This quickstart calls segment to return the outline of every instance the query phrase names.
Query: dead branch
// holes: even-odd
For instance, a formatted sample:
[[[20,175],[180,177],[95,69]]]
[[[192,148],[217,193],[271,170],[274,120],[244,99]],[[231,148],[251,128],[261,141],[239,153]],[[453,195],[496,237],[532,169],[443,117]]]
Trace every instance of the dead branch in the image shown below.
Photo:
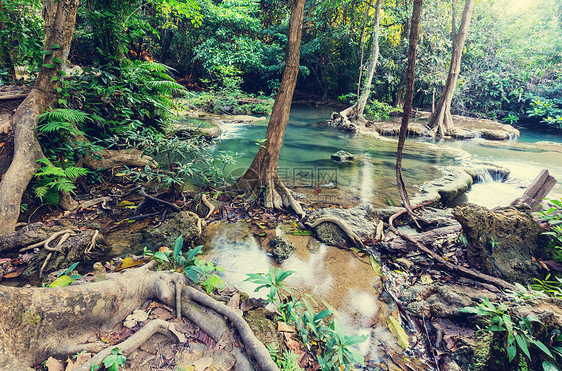
[[[389,227],[393,233],[414,245],[421,251],[428,255],[430,258],[443,266],[452,272],[456,272],[467,277],[471,278],[491,284],[502,289],[508,289],[516,291],[516,287],[513,285],[499,278],[487,275],[452,263],[446,260],[442,257],[429,249],[423,244],[408,235],[397,230],[393,225],[393,221],[400,215],[404,214],[407,210],[401,210],[401,211],[391,216],[389,220]],[[412,210],[416,209],[424,205],[423,203],[412,208]]]

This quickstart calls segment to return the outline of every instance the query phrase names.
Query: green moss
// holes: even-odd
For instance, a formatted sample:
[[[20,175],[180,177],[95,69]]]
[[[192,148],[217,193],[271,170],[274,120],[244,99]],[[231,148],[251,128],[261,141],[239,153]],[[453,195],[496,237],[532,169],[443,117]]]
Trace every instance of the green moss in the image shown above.
[[[33,326],[38,324],[41,322],[42,318],[40,314],[39,313],[35,313],[29,310],[24,310],[21,315],[20,322],[24,324],[28,324]]]

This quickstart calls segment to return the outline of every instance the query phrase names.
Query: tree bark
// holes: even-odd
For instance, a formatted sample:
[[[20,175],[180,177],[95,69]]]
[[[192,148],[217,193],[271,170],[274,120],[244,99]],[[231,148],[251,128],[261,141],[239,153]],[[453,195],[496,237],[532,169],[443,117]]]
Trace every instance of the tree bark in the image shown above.
[[[60,80],[53,81],[53,78],[58,76],[57,70],[63,70],[67,59],[74,30],[79,0],[45,0],[43,8],[45,23],[45,49],[51,51],[52,55],[45,55],[44,63],[33,88],[28,96],[17,109],[13,119],[15,127],[14,140],[14,156],[11,164],[0,182],[0,236],[14,231],[20,212],[21,198],[38,167],[37,160],[44,157],[35,130],[37,123],[37,117],[55,102],[57,89],[60,85]],[[62,63],[56,63],[55,58],[59,59]],[[48,68],[53,64],[56,68]]]
[[[447,80],[442,94],[438,102],[436,110],[430,120],[429,125],[433,130],[437,136],[446,136],[448,132],[454,128],[451,112],[451,104],[455,89],[456,84],[460,70],[462,52],[468,31],[474,7],[475,0],[466,0],[463,12],[460,26],[458,31],[455,30],[456,25],[453,25],[453,30],[452,34],[454,35],[452,56]]]
[[[358,100],[355,104],[341,112],[339,114],[345,126],[351,126],[351,121],[357,121],[364,122],[363,114],[371,90],[371,86],[379,56],[380,17],[381,8],[382,4],[382,0],[377,0],[375,6],[375,12],[373,29],[371,53],[367,70],[367,75],[362,87]]]
[[[402,119],[399,136],[396,159],[396,174],[397,182],[402,201],[409,214],[412,215],[410,203],[402,173],[402,155],[407,133],[409,118],[412,108],[414,89],[416,54],[416,46],[419,35],[419,23],[421,14],[422,0],[414,0],[413,11],[411,20],[408,57],[407,78],[407,85]]]
[[[278,93],[272,111],[266,134],[265,142],[260,147],[251,165],[244,175],[238,179],[236,186],[257,196],[263,191],[263,203],[268,208],[277,209],[290,208],[300,215],[304,215],[302,208],[294,199],[279,177],[277,167],[281,148],[288,122],[292,99],[299,70],[300,49],[305,0],[293,0],[290,22],[285,62],[285,68]]]

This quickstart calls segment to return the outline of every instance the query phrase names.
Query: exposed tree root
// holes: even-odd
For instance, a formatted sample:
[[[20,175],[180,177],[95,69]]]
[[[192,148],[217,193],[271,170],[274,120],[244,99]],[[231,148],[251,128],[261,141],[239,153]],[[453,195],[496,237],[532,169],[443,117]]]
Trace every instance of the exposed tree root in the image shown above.
[[[110,332],[120,325],[127,315],[140,307],[146,300],[156,299],[166,305],[174,307],[181,290],[181,313],[207,334],[214,340],[226,342],[225,350],[231,352],[237,360],[235,370],[250,370],[254,369],[242,351],[238,348],[224,317],[230,321],[239,333],[248,354],[252,356],[261,370],[278,370],[264,345],[258,341],[243,318],[233,309],[211,298],[196,288],[188,286],[185,277],[177,273],[167,272],[155,272],[140,268],[121,273],[108,274],[105,281],[61,288],[17,288],[0,286],[0,295],[3,299],[0,303],[0,341],[5,349],[4,353],[13,355],[21,363],[22,367],[36,365],[54,354],[65,354],[69,349],[76,350],[78,345],[82,344],[91,349],[100,346],[95,333]],[[155,323],[129,342],[120,344],[119,348],[134,349],[152,333],[164,331],[161,323]],[[4,361],[0,353],[0,365]]]
[[[128,165],[127,166],[143,167],[155,163],[151,157],[142,155],[141,151],[135,149],[131,150],[125,150],[121,151],[109,150],[105,150],[99,153],[100,158],[95,158],[91,156],[81,158],[82,164],[91,169],[96,170],[110,169],[115,167]]]
[[[313,229],[323,223],[332,223],[338,226],[348,237],[351,242],[357,247],[363,250],[365,247],[363,243],[356,233],[351,230],[347,224],[343,221],[337,218],[333,217],[323,217],[318,219],[312,223],[307,222],[306,224],[309,228]]]
[[[206,194],[202,193],[204,194],[201,194],[201,200],[202,202],[209,210],[206,215],[203,219],[206,219],[210,217],[215,209],[215,207],[212,203],[208,201]]]
[[[137,349],[153,335],[159,333],[169,337],[174,337],[178,332],[170,328],[175,324],[159,319],[152,320],[136,333],[126,340],[115,346],[108,347],[98,353],[88,361],[74,371],[90,371],[93,366],[100,366],[104,358],[111,354],[113,348],[117,347],[122,351],[124,355],[128,355]],[[186,342],[185,337],[178,337],[179,342]]]
[[[452,263],[446,260],[442,257],[429,249],[425,245],[411,237],[397,230],[393,225],[394,219],[408,211],[402,209],[401,211],[393,215],[389,219],[389,227],[392,232],[415,246],[421,251],[428,255],[430,258],[451,271],[476,280],[491,284],[501,289],[508,289],[516,291],[516,287],[513,285],[499,278],[484,274]],[[412,208],[412,210],[423,206],[423,203]]]

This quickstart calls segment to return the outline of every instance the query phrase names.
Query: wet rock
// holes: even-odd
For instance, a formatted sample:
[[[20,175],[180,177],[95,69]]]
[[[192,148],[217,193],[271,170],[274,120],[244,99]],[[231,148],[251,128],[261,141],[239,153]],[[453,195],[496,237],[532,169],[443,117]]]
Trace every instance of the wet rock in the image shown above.
[[[183,211],[178,213],[172,218],[165,221],[160,226],[147,228],[147,229],[143,231],[144,243],[150,249],[157,249],[162,246],[173,248],[176,239],[181,235],[184,241],[184,247],[189,247],[194,246],[199,239],[200,234],[197,217],[186,212]]]
[[[423,229],[432,229],[446,227],[450,226],[459,225],[459,224],[453,217],[451,210],[447,209],[443,209],[428,207],[417,210],[416,212],[417,220],[420,225]],[[410,221],[412,226],[414,226],[413,221]]]
[[[331,159],[337,162],[342,162],[340,163],[347,162],[353,162],[356,158],[354,155],[342,150],[341,150],[331,155]]]
[[[527,282],[540,275],[540,265],[532,261],[533,257],[540,258],[543,253],[541,247],[541,229],[535,220],[529,208],[522,208],[518,209],[510,207],[492,211],[484,207],[473,204],[465,204],[453,209],[453,215],[461,225],[468,242],[466,257],[468,262],[471,266],[484,273],[500,277],[510,282]]]
[[[339,219],[343,222],[362,240],[373,238],[376,232],[375,223],[378,223],[378,218],[374,209],[368,205],[360,205],[356,207],[348,209],[327,208],[319,209],[313,212],[310,217],[311,222],[324,217],[331,217]],[[341,229],[340,227],[330,222],[318,224],[314,229],[316,237],[321,241],[330,245],[345,248],[353,244],[347,241],[348,237]]]
[[[285,260],[290,257],[296,248],[294,244],[288,241],[281,237],[274,237],[270,242],[272,249],[272,255],[278,263],[282,263]]]
[[[435,317],[444,318],[453,318],[465,315],[459,309],[468,306],[476,306],[480,302],[482,298],[487,297],[492,301],[497,300],[497,295],[482,288],[476,288],[455,284],[439,284],[435,283],[430,285],[418,284],[408,287],[401,291],[400,299],[409,311],[415,316],[421,318],[431,318]]]

